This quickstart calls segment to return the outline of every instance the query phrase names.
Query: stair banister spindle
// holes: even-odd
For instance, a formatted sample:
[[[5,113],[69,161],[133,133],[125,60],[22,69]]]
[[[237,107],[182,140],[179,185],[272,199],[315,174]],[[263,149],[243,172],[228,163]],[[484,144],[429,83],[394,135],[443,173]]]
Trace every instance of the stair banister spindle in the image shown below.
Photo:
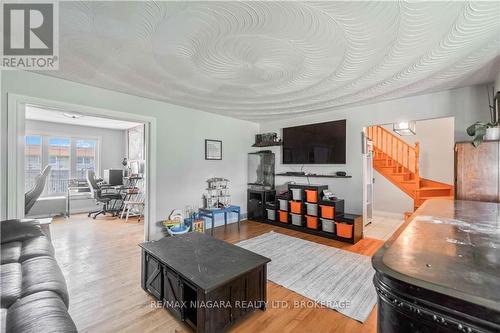
[[[399,155],[400,171],[401,173],[403,170],[403,151],[404,147],[401,141],[400,142],[400,151],[398,155]]]
[[[408,146],[406,146],[407,153],[406,156],[407,161],[406,162],[408,171],[410,168],[410,147]]]
[[[378,129],[377,138],[377,143],[380,148],[380,140],[381,142],[380,137],[381,134],[380,127],[376,128]]]
[[[415,170],[416,188],[418,189],[420,188],[420,184],[419,167],[419,155],[420,149],[419,142],[416,142],[415,145]]]
[[[391,136],[391,158],[394,159],[394,138],[395,137]]]

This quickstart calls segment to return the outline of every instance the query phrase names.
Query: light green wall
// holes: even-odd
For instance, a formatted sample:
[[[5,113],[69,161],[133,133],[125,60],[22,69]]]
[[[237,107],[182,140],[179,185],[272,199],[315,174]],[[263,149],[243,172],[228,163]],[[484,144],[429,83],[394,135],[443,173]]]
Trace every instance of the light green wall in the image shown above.
[[[6,135],[7,93],[11,93],[104,109],[148,116],[156,118],[157,124],[156,200],[157,204],[156,219],[165,219],[173,208],[181,209],[188,205],[201,205],[201,198],[206,186],[205,179],[215,176],[227,177],[231,182],[231,190],[233,203],[241,205],[242,212],[246,213],[247,154],[251,149],[251,145],[259,128],[258,124],[169,104],[162,102],[89,86],[34,73],[17,71],[2,71],[1,130],[1,188],[2,218],[6,213],[6,154]],[[218,139],[223,141],[223,161],[204,161],[204,139]],[[153,223],[150,233],[152,238],[159,237],[158,230]]]

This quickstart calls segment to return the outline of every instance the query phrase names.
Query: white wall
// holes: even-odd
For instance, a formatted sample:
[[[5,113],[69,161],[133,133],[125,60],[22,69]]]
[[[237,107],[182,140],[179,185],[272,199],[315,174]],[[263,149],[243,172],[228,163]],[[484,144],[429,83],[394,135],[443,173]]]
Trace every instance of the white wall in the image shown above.
[[[316,173],[332,173],[339,170],[345,170],[354,177],[350,179],[310,179],[315,183],[328,184],[331,190],[346,200],[346,211],[360,214],[362,210],[362,173],[361,134],[363,127],[373,125],[389,123],[412,119],[416,120],[449,117],[455,117],[455,140],[469,140],[465,132],[466,127],[475,121],[489,119],[485,86],[473,86],[429,94],[409,97],[365,105],[351,107],[318,114],[262,123],[261,132],[275,131],[279,133],[283,127],[343,119],[347,119],[347,153],[345,165],[312,166],[305,166],[303,170]],[[300,170],[300,165],[294,166],[286,166],[281,164],[281,158],[280,149],[273,149],[277,155],[277,172],[292,170]],[[288,178],[300,182],[304,182],[305,178]],[[288,179],[281,177],[277,179],[277,184]]]
[[[35,133],[48,134],[52,133],[66,135],[98,138],[100,141],[100,167],[96,174],[102,177],[104,169],[123,169],[121,162],[125,156],[126,147],[125,132],[127,131],[92,127],[72,125],[27,119],[25,124],[27,133]]]
[[[139,114],[156,118],[157,128],[157,142],[156,179],[151,180],[156,183],[156,216],[158,220],[166,218],[172,209],[185,207],[186,205],[201,204],[201,198],[206,186],[205,179],[215,176],[227,177],[231,182],[232,202],[241,206],[242,212],[246,213],[247,154],[259,128],[258,124],[195,110],[158,101],[116,92],[32,73],[19,71],[2,71],[2,103],[1,108],[2,116],[1,127],[2,137],[1,147],[2,205],[6,205],[6,161],[7,148],[3,133],[6,133],[7,94],[11,93],[134,114]],[[223,141],[223,161],[204,161],[204,139],[218,139]],[[152,239],[161,237],[158,226],[152,221],[149,232]],[[6,213],[6,206],[1,209],[3,218]]]
[[[386,216],[403,218],[405,212],[413,211],[414,201],[409,196],[376,171],[374,171],[374,179],[375,181],[373,191],[374,191],[373,204],[373,216]]]

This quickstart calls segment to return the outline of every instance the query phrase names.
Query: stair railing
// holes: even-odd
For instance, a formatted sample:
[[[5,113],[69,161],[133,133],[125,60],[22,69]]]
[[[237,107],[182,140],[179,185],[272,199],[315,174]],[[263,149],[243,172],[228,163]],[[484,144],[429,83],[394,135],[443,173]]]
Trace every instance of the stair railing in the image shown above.
[[[395,168],[397,168],[398,172],[403,172],[408,171],[414,174],[417,187],[418,189],[420,187],[419,164],[419,159],[420,149],[418,141],[412,146],[404,141],[388,130],[380,126],[371,126],[367,128],[367,137],[372,141],[373,145],[376,149],[376,153],[382,153],[386,160],[386,164],[389,165],[394,162],[396,162]],[[382,156],[376,156],[380,158]]]

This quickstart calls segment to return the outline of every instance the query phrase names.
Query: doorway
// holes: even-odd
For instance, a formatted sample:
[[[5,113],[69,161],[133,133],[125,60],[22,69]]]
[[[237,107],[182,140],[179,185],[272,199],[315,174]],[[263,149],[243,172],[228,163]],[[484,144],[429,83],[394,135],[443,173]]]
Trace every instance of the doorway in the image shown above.
[[[115,188],[123,199],[108,203],[106,217],[120,218],[122,211],[124,217],[136,215],[136,221],[140,217],[145,241],[149,239],[149,221],[154,218],[155,200],[150,194],[155,190],[154,185],[155,170],[153,162],[155,156],[154,149],[155,121],[152,117],[134,115],[113,111],[93,108],[24,96],[8,95],[8,122],[9,134],[8,183],[9,195],[7,199],[8,218],[68,216],[83,213],[87,216],[89,209],[102,210],[103,202],[89,197],[89,193],[78,193],[74,198],[70,198],[69,188],[73,185],[77,188],[86,183],[86,175],[90,170],[99,182],[110,181],[110,173],[116,176],[116,171],[121,172],[123,182],[128,182],[134,177],[134,184],[127,189],[125,184],[115,184],[116,177],[112,179],[113,184],[108,184],[116,187],[123,185],[124,189]],[[25,191],[35,182],[36,174],[47,165],[51,167],[42,193],[34,211],[25,214]],[[142,204],[127,206],[127,201],[142,201]],[[136,144],[137,137],[142,137],[142,143]],[[133,142],[128,139],[135,138]]]
[[[364,178],[365,196],[372,199],[364,202],[371,202],[373,209],[371,223],[366,226],[364,232],[365,236],[378,239],[388,240],[404,221],[428,199],[453,199],[454,167],[454,117],[443,118],[423,120],[411,120],[403,122],[384,124],[379,124],[365,128],[364,132],[372,148],[371,152],[372,162],[364,171]],[[367,191],[371,184],[372,192]],[[373,173],[373,177],[368,176]]]

